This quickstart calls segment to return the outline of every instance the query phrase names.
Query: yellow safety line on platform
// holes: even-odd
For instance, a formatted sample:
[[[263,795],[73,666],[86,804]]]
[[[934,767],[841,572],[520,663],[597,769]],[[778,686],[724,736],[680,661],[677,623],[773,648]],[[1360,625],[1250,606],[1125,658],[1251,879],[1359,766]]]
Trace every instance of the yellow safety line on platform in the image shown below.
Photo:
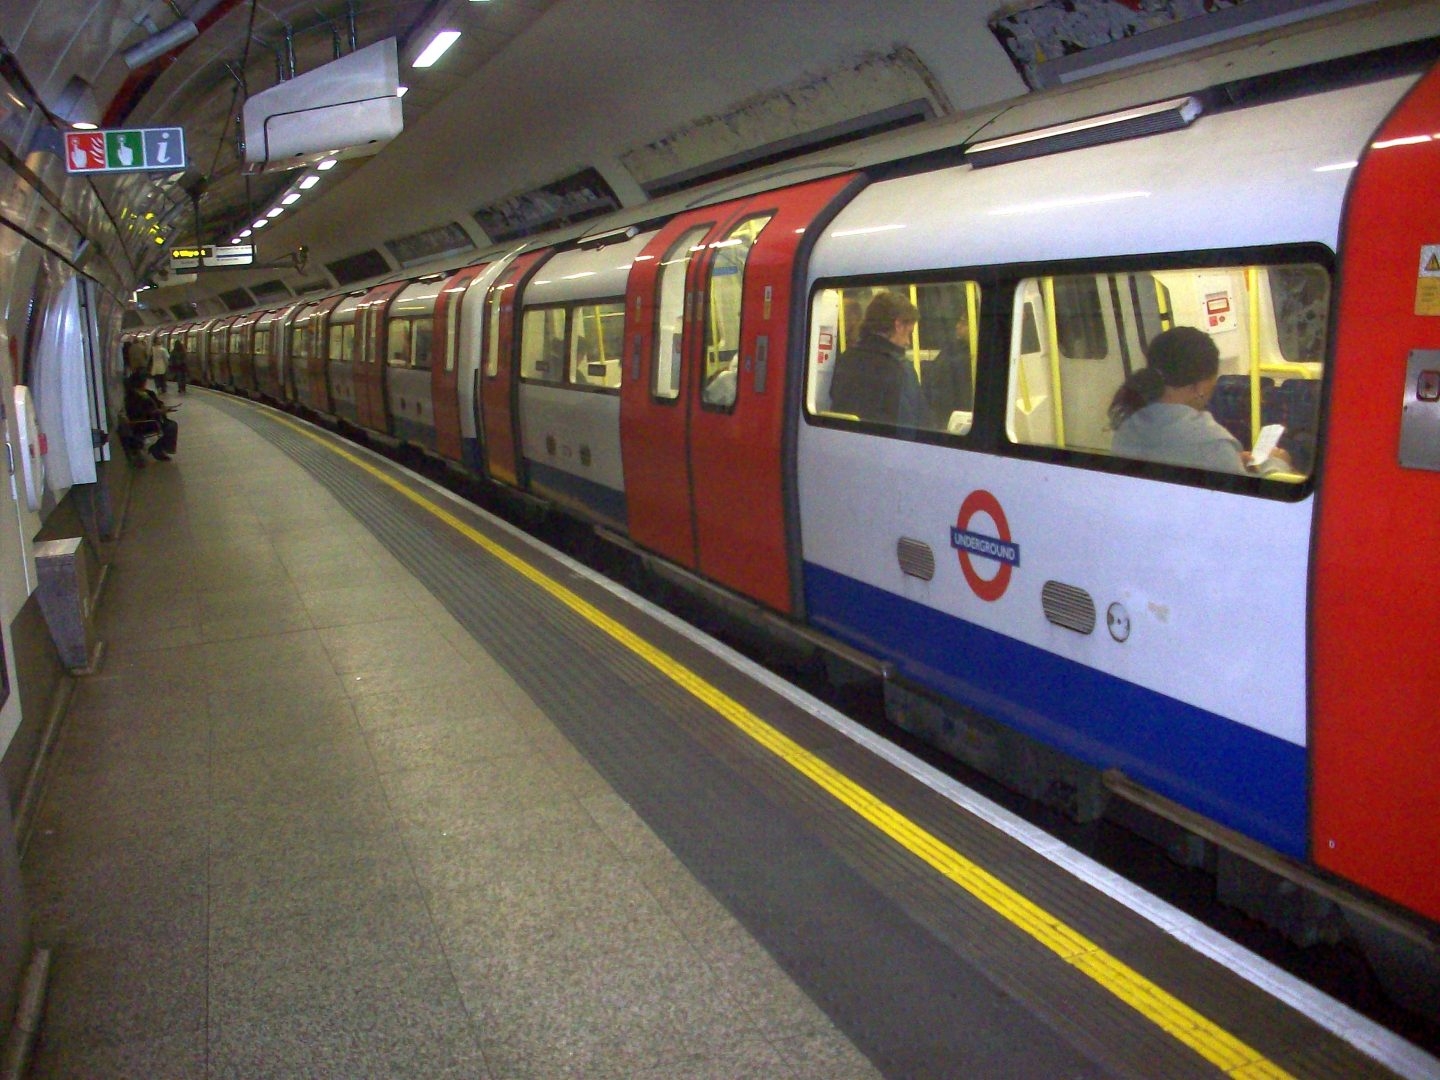
[[[661,650],[437,504],[332,441],[286,419],[275,419],[357,466],[442,521],[613,638],[905,848],[1220,1069],[1242,1080],[1280,1080],[1290,1074],[1126,965],[808,751]]]

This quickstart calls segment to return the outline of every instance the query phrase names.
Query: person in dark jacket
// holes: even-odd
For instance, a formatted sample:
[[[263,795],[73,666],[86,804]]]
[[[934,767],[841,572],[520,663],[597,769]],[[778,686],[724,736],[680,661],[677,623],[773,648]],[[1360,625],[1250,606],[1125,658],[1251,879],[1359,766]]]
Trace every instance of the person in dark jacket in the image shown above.
[[[953,413],[957,411],[968,412],[973,409],[973,380],[971,362],[970,337],[967,320],[963,316],[956,322],[954,339],[942,348],[934,360],[924,365],[922,390],[929,414],[928,424],[938,430],[947,430]]]
[[[925,420],[925,409],[917,373],[906,351],[919,316],[916,306],[897,292],[882,291],[872,298],[861,322],[858,342],[838,358],[830,387],[831,409],[836,412],[850,414],[864,420],[911,428],[918,426]]]
[[[174,380],[181,395],[185,395],[188,381],[188,365],[186,348],[182,337],[177,336],[170,347],[168,375]]]
[[[167,415],[171,409],[164,405],[156,394],[145,387],[147,373],[142,370],[131,373],[127,378],[124,402],[126,419],[133,428],[142,427],[152,422],[158,423],[161,434],[159,439],[151,446],[150,453],[157,461],[167,461],[176,452],[178,441],[178,424]],[[138,452],[140,447],[132,444],[129,448]],[[137,440],[142,437],[132,433],[131,440]]]

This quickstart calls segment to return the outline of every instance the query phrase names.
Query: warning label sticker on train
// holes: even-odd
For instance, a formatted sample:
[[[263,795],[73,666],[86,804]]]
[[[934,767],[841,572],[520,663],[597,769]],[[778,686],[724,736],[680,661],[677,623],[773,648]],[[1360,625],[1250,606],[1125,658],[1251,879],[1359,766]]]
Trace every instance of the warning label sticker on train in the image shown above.
[[[955,526],[951,530],[951,546],[956,549],[961,569],[970,588],[982,601],[993,602],[999,600],[1008,588],[1013,569],[1020,566],[1020,547],[1013,541],[1007,519],[997,498],[987,490],[977,489],[969,494],[962,503]],[[974,562],[976,557],[998,564],[996,572],[990,576],[981,575]],[[989,518],[990,530],[970,527],[982,524],[976,518]]]
[[[1421,246],[1415,306],[1415,314],[1419,316],[1440,316],[1440,244],[1429,244]]]

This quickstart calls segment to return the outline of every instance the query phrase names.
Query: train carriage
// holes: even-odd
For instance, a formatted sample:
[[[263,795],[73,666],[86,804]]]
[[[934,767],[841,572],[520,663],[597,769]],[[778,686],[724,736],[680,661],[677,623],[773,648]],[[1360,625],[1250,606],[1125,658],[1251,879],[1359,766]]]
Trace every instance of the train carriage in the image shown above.
[[[523,289],[519,341],[519,428],[524,467],[532,491],[617,528],[626,527],[625,487],[620,438],[620,395],[625,334],[625,289],[635,257],[641,254],[652,234],[644,233],[616,244],[561,252],[551,257]]]
[[[1351,727],[1355,716],[1315,712],[1308,691],[1313,672],[1328,663],[1309,631],[1322,550],[1313,549],[1324,459],[1349,437],[1344,416],[1319,424],[1337,279],[1366,254],[1342,249],[1342,223],[1370,209],[1346,201],[1357,159],[1415,79],[1403,77],[1256,106],[1206,112],[1197,99],[1175,103],[1187,116],[1169,132],[1047,154],[1042,132],[1025,160],[931,171],[872,184],[844,209],[817,243],[812,261],[809,375],[798,467],[807,613],[815,625],[894,663],[893,713],[955,753],[1081,815],[1099,812],[1103,770],[1114,789],[1136,785],[1272,850],[1325,864],[1330,847],[1315,819],[1348,815],[1321,797],[1344,798],[1310,753],[1311,732]],[[843,315],[881,289],[915,296],[923,319],[944,326],[967,294],[979,294],[972,409],[903,424],[834,412],[827,390],[839,353]],[[1152,337],[1178,324],[1200,328],[1218,347],[1225,395],[1214,406],[1248,451],[1266,425],[1284,427],[1291,465],[1266,476],[1125,459],[1112,452],[1108,404]],[[1412,788],[1387,792],[1411,861],[1432,850],[1440,804]],[[1362,883],[1434,919],[1440,913],[1435,881],[1398,892],[1390,870]],[[1028,767],[1014,731],[1091,768]],[[1438,744],[1427,705],[1410,705],[1385,720]],[[1377,635],[1367,651],[1392,657],[1424,646]],[[918,334],[908,351],[922,375],[934,352]]]

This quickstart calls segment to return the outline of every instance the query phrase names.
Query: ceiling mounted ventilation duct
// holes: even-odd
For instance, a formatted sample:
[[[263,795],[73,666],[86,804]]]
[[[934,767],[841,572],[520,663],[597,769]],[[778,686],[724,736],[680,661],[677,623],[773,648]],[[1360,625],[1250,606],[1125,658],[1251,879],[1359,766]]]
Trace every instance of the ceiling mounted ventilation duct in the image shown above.
[[[157,33],[124,51],[122,57],[128,68],[134,70],[143,67],[159,57],[198,36],[198,29],[195,23],[188,19],[184,19]]]
[[[391,37],[251,96],[243,106],[246,171],[257,172],[297,168],[323,156],[357,157],[376,153],[403,130],[403,114],[399,97],[397,44]]]

